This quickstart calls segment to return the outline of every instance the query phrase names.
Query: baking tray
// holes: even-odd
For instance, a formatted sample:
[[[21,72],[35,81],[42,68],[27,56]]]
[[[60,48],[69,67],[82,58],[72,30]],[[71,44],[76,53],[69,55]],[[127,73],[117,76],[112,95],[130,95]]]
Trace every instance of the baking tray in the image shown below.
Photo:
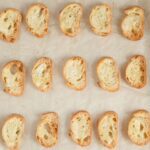
[[[48,35],[41,39],[39,39],[33,36],[27,31],[24,22],[21,28],[21,32],[19,40],[13,44],[9,44],[0,40],[0,71],[4,64],[11,60],[16,59],[23,61],[27,69],[26,85],[24,95],[20,97],[16,97],[10,96],[3,92],[1,84],[0,85],[0,122],[2,123],[6,116],[12,113],[19,113],[25,116],[26,120],[26,125],[24,138],[22,143],[21,150],[25,150],[29,149],[34,150],[44,150],[45,148],[41,147],[35,140],[35,131],[37,122],[41,114],[50,111],[54,111],[58,113],[60,117],[60,122],[59,139],[58,144],[50,149],[55,150],[79,150],[84,149],[89,150],[106,149],[97,140],[95,127],[93,134],[93,139],[91,145],[84,148],[82,148],[71,141],[67,133],[69,120],[72,113],[82,109],[88,110],[93,119],[94,126],[95,126],[96,120],[100,115],[106,111],[113,110],[119,114],[119,143],[115,149],[118,150],[123,149],[150,150],[150,144],[142,147],[137,146],[131,143],[127,136],[127,126],[128,120],[132,112],[138,109],[146,109],[150,111],[150,65],[150,16],[150,0],[73,0],[82,4],[84,8],[84,16],[81,25],[81,33],[77,36],[73,38],[67,37],[60,31],[57,18],[60,10],[67,4],[73,1],[69,0],[4,0],[0,0],[0,8],[1,10],[5,8],[12,7],[19,9],[24,14],[29,6],[33,3],[42,2],[46,4],[51,12],[51,16],[49,28],[50,31]],[[96,83],[95,68],[97,62],[99,58],[104,56],[112,56],[118,64],[121,71],[121,86],[119,92],[111,93],[107,92],[99,88]],[[142,6],[145,10],[145,34],[142,40],[135,42],[128,40],[121,35],[120,27],[120,23],[123,16],[123,9],[133,5]],[[69,89],[65,84],[62,74],[62,68],[65,61],[70,57],[75,55],[82,56],[87,62],[87,86],[84,90],[80,92]],[[91,32],[88,23],[88,16],[91,9],[94,5],[101,3],[102,2],[109,3],[113,9],[113,31],[111,35],[107,37],[100,37]],[[139,90],[129,87],[124,80],[124,68],[127,61],[133,54],[142,54],[147,58],[148,80],[147,85],[142,89]],[[41,93],[32,85],[31,78],[31,70],[33,65],[38,58],[44,56],[52,58],[54,63],[53,80],[53,87],[48,93]],[[1,139],[0,150],[6,149]]]

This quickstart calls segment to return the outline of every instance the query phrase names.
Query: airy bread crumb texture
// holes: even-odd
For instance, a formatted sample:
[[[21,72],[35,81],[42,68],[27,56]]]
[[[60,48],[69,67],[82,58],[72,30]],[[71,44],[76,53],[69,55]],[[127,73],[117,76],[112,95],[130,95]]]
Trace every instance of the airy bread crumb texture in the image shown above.
[[[148,144],[148,143],[150,140],[150,115],[148,111],[144,110],[139,110],[133,113],[128,125],[128,135],[131,141],[136,144],[140,146]]]
[[[46,5],[45,7],[45,5],[41,3],[39,3],[32,5],[28,10],[26,16],[26,21],[28,28],[29,31],[34,35],[38,37],[42,37],[46,35],[48,32],[49,16],[50,18],[49,14],[49,11],[47,7]]]
[[[72,116],[70,123],[70,126],[69,135],[73,141],[77,144],[81,146],[87,146],[91,143],[92,131],[92,121],[89,113],[85,111],[80,111],[76,113]]]
[[[118,114],[115,112],[107,112],[100,118],[99,118],[97,126],[98,130],[98,136],[100,140],[101,143],[105,146],[109,148],[113,148],[117,145],[118,141]]]
[[[39,59],[38,60],[35,64],[32,70],[32,79],[33,83],[37,88],[38,89],[43,92],[47,92],[52,86],[52,61],[51,59],[46,57],[43,57]]]
[[[72,37],[77,35],[79,33],[80,29],[80,24],[83,12],[82,7],[81,5],[77,3],[72,3],[74,4],[70,4],[65,7],[60,13],[59,17],[60,27],[64,34],[65,34]]]
[[[102,5],[98,5],[93,8],[90,14],[90,17],[89,17],[91,28],[93,31],[94,32],[99,35],[104,36],[109,35],[111,33],[112,27],[112,11],[110,6],[106,4],[100,4]]]
[[[12,114],[14,115],[9,116],[5,122],[2,128],[2,137],[7,147],[11,150],[17,150],[19,149],[21,144],[22,138],[24,132],[25,120],[23,116],[16,114]]]
[[[134,6],[136,7],[132,7],[125,10],[125,13],[126,15],[123,20],[121,25],[122,31],[124,36],[131,40],[135,40],[133,41],[139,40],[143,37],[144,33],[144,10],[142,8],[138,7]]]
[[[105,57],[101,59],[100,60],[98,63],[97,68],[97,72],[98,82],[99,86],[108,91],[113,92],[118,90],[120,85],[120,77],[118,68],[113,58],[109,57]]]
[[[58,114],[53,112],[48,112],[50,113],[43,114],[41,118],[39,123],[38,124],[36,132],[36,138],[39,144],[40,144],[45,147],[51,147],[57,144],[58,138],[58,127],[59,121]]]
[[[146,61],[145,57],[140,55],[135,55],[137,56],[133,56],[129,61],[126,68],[125,72],[125,76],[126,80],[129,84],[130,85],[133,87],[137,88],[141,88],[145,86],[147,81],[146,68]]]
[[[78,57],[73,57],[69,59],[68,59],[64,66],[63,70],[63,74],[67,84],[70,88],[72,88],[76,90],[81,90],[85,88],[86,84],[86,64],[84,60],[82,59],[84,58]]]
[[[22,62],[21,61],[13,60],[15,61],[11,61],[4,66],[2,70],[2,79],[4,87],[4,90],[5,92],[10,94],[11,95],[18,96],[22,95],[24,90],[25,74],[25,68]]]
[[[20,30],[20,27],[22,19],[21,13],[17,10],[12,8],[8,8],[10,9],[7,9],[1,12],[0,15],[0,39],[5,40],[5,41],[13,43],[14,42],[17,40]]]

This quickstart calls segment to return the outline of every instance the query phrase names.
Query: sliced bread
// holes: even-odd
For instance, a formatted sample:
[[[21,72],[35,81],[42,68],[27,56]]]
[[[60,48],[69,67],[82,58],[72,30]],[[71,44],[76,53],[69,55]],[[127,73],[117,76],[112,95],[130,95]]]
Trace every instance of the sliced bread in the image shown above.
[[[116,64],[114,59],[110,57],[105,57],[99,60],[96,70],[97,72],[98,81],[98,85],[105,90],[112,92],[119,90],[120,84],[120,79],[119,70]]]
[[[19,149],[21,145],[22,139],[24,133],[25,119],[24,117],[18,114],[13,114],[9,116],[6,120],[3,126],[2,127],[2,137],[7,147],[11,150],[17,150]]]
[[[145,110],[139,110],[133,113],[131,118],[130,119],[128,126],[128,135],[131,141],[136,144],[140,146],[145,145],[150,141],[150,116],[149,112],[148,112]]]
[[[14,42],[17,40],[19,35],[22,18],[22,17],[21,13],[17,10],[12,8],[8,8],[10,9],[7,9],[1,12],[0,15],[0,39],[5,40],[5,41],[13,43]]]
[[[98,119],[97,127],[98,129],[98,136],[101,143],[108,148],[113,148],[117,145],[118,141],[118,114],[116,112],[112,112],[112,111],[110,112],[106,112],[103,116]]]
[[[91,143],[92,135],[92,122],[91,117],[89,113],[85,111],[80,111],[76,113],[72,116],[70,123],[69,135],[72,140],[77,144],[81,146],[87,146]]]
[[[68,5],[60,12],[59,17],[60,27],[62,31],[65,35],[70,36],[72,37],[77,35],[79,33],[80,29],[80,24],[83,12],[83,9],[81,5],[77,3],[73,3]]]
[[[20,61],[16,60],[8,62],[3,68],[2,71],[2,79],[4,87],[4,91],[9,94],[14,96],[18,96],[22,95],[24,90],[25,74],[25,69],[24,64]]]
[[[33,83],[37,88],[38,89],[43,92],[47,92],[52,86],[52,61],[51,59],[46,57],[43,57],[39,59],[38,60],[33,67],[32,72],[32,79]]]
[[[105,36],[110,34],[112,30],[112,12],[111,7],[107,4],[100,4],[102,5],[98,5],[93,8],[90,14],[89,19],[92,31],[97,34],[101,36]]]
[[[125,78],[128,84],[132,86],[133,87],[137,88],[141,88],[145,86],[147,81],[146,65],[146,60],[144,56],[138,55],[136,55],[132,57],[129,61],[126,67],[125,72]]]
[[[143,37],[144,33],[144,10],[142,8],[135,6],[124,10],[125,15],[126,15],[122,21],[121,26],[122,31],[123,35],[129,39],[134,41],[139,40]]]
[[[50,18],[49,14],[49,11],[46,5],[45,5],[41,3],[37,3],[32,5],[31,5],[28,10],[26,16],[26,21],[27,27],[30,32],[37,37],[41,38],[44,37],[47,33],[48,35],[49,16]]]
[[[45,147],[51,147],[57,144],[58,138],[58,127],[59,121],[58,114],[53,112],[48,112],[50,113],[43,114],[37,126],[36,134],[36,138],[38,143]]]
[[[83,90],[85,88],[86,84],[86,63],[83,59],[83,58],[76,56],[77,57],[73,57],[69,59],[68,59],[64,66],[63,71],[63,75],[66,81],[66,84],[69,85],[67,86],[76,90]]]

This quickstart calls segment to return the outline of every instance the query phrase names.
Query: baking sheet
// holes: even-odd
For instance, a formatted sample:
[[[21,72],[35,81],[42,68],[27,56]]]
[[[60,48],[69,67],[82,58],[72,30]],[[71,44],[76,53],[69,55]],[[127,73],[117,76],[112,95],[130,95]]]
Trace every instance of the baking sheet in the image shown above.
[[[59,140],[57,145],[50,149],[55,150],[79,150],[84,149],[89,150],[106,149],[100,144],[96,137],[96,130],[94,130],[92,144],[86,148],[82,148],[71,141],[67,134],[69,120],[72,113],[82,109],[88,110],[93,119],[94,127],[97,118],[106,111],[113,110],[119,114],[120,127],[119,132],[119,142],[116,150],[124,149],[148,150],[150,149],[150,144],[143,147],[138,147],[130,142],[127,136],[127,123],[131,113],[138,109],[146,109],[150,111],[150,80],[148,79],[147,86],[140,90],[133,89],[127,85],[123,79],[124,66],[130,57],[135,54],[141,54],[145,56],[147,60],[148,70],[148,76],[150,79],[150,58],[149,60],[150,52],[150,6],[150,0],[78,0],[73,0],[76,2],[80,2],[84,7],[84,17],[81,24],[81,32],[77,37],[73,38],[66,37],[59,29],[57,17],[60,10],[69,2],[74,2],[70,0],[32,0],[0,0],[0,8],[1,10],[8,7],[13,7],[18,9],[25,13],[29,5],[36,2],[44,2],[50,10],[51,14],[51,19],[49,27],[50,33],[42,39],[38,39],[27,32],[25,24],[22,25],[20,39],[14,44],[10,44],[0,41],[0,71],[4,64],[11,60],[16,59],[23,61],[27,68],[26,88],[23,96],[19,97],[12,97],[3,92],[0,83],[0,119],[1,125],[6,116],[12,113],[18,113],[23,114],[26,118],[26,129],[22,145],[21,150],[25,150],[29,149],[34,150],[43,150],[46,149],[37,144],[35,140],[35,130],[37,121],[42,113],[50,111],[54,111],[58,113],[60,117],[60,121]],[[95,66],[98,59],[104,56],[112,56],[117,62],[121,71],[122,78],[120,91],[115,93],[110,93],[101,89],[96,85]],[[145,24],[145,35],[143,39],[137,42],[129,41],[121,35],[119,24],[123,15],[123,9],[133,5],[142,6],[145,10],[146,17]],[[74,55],[79,55],[86,59],[87,63],[87,78],[88,83],[86,89],[80,92],[74,91],[65,86],[62,74],[62,67],[66,59]],[[113,34],[107,37],[100,37],[91,32],[88,25],[88,17],[91,7],[102,2],[109,3],[113,9]],[[52,90],[47,93],[42,93],[33,87],[31,80],[31,70],[32,66],[37,59],[43,56],[51,57],[54,62],[53,85]],[[6,149],[0,140],[0,150]]]

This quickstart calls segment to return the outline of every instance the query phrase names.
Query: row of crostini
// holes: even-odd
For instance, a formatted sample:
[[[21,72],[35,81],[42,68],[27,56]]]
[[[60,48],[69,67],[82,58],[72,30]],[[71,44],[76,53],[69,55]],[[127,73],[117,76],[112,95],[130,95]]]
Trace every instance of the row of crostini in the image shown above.
[[[26,25],[29,32],[30,32],[35,36],[39,38],[41,38],[48,34],[51,15],[48,8],[45,4],[41,3],[38,3],[31,5],[24,16]],[[144,9],[138,6],[132,6],[132,7],[125,9],[124,14],[125,12],[125,16],[122,20],[121,24],[122,34],[127,38],[134,41],[139,40],[143,37],[144,33]],[[80,25],[83,14],[83,7],[81,4],[77,3],[71,3],[66,6],[60,11],[59,16],[59,24],[60,28],[65,35],[72,37],[77,36],[80,31]],[[13,8],[9,8],[4,10],[0,13],[0,28],[1,26],[0,35],[0,39],[4,40],[8,42],[15,42],[18,38],[20,31],[21,23],[23,19],[21,12],[18,10]],[[98,35],[102,36],[106,36],[112,33],[112,9],[110,5],[108,4],[99,4],[92,8],[92,9],[89,15],[89,22],[91,30]]]

